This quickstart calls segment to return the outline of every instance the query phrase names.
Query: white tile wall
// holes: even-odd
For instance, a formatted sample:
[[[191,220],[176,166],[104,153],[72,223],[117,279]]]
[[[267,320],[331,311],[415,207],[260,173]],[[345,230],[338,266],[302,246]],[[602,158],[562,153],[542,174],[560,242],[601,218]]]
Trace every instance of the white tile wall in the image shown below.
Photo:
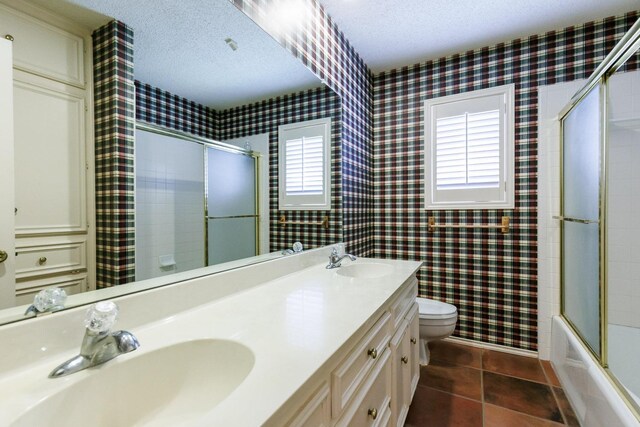
[[[557,118],[559,112],[570,100],[574,93],[582,87],[584,80],[545,86],[539,86],[538,91],[538,225],[538,347],[539,357],[546,360],[550,359],[551,341],[551,317],[560,313],[560,243],[559,222],[551,217],[559,214],[560,204],[560,127]]]
[[[608,208],[607,215],[608,249],[607,255],[608,269],[608,319],[610,324],[640,328],[640,220],[640,194],[637,190],[640,186],[640,109],[640,71],[614,74],[609,81],[609,117],[608,150]]]
[[[193,269],[204,266],[204,171],[203,148],[198,144],[144,131],[136,131],[136,281]],[[160,267],[160,256],[173,256],[176,265],[168,267]]]

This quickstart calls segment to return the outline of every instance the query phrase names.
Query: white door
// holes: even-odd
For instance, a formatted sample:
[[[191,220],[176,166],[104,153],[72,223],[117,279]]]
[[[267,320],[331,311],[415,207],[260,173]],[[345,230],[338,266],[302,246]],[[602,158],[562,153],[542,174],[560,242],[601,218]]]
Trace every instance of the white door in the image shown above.
[[[0,260],[6,258],[0,265],[0,308],[10,307],[14,306],[15,296],[15,274],[14,211],[15,207],[14,168],[13,105],[12,42],[3,38],[0,41]]]

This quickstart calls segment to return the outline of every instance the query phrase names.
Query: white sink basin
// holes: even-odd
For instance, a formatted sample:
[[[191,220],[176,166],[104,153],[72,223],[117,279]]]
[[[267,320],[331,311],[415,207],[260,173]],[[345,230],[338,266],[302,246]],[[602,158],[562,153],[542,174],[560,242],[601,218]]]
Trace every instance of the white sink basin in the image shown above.
[[[393,267],[387,264],[375,263],[359,263],[355,263],[340,267],[337,270],[337,274],[346,277],[368,279],[373,279],[383,277],[392,273],[393,271]]]
[[[12,426],[82,426],[105,427],[142,426],[178,426],[199,418],[231,394],[245,379],[254,366],[254,356],[251,350],[239,343],[223,340],[199,340],[181,343],[138,355],[134,353],[113,360],[99,367],[88,370],[86,377],[41,401],[15,422]],[[48,381],[72,381],[72,376],[62,379],[48,379]]]

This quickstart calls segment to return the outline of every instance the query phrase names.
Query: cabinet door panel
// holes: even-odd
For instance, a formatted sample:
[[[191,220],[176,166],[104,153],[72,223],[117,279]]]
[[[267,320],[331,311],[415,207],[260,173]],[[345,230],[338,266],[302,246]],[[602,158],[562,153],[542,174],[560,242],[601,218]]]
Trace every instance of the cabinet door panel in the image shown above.
[[[14,187],[13,182],[14,176],[13,158],[14,154],[13,141],[12,87],[12,46],[10,41],[0,38],[0,94],[0,146],[0,181],[3,185],[2,194],[0,198],[0,250],[7,254],[7,259],[0,263],[0,308],[12,307],[14,303],[15,284],[14,215]]]
[[[331,421],[330,406],[330,393],[328,385],[325,383],[318,392],[317,391],[292,422],[287,426],[292,427],[328,427]]]
[[[419,336],[419,322],[418,305],[414,303],[414,307],[412,308],[408,317],[409,321],[410,362],[410,370],[411,368],[410,380],[411,388],[408,403],[409,405],[411,402],[417,386],[420,375],[419,352],[420,339]]]
[[[85,136],[85,107],[83,91],[16,71],[14,89],[15,154],[16,224],[16,235],[52,232],[86,231]]]
[[[393,420],[392,425],[401,425],[401,415],[403,411],[404,401],[403,394],[404,384],[403,386],[404,378],[403,371],[405,370],[401,359],[403,356],[403,343],[407,334],[407,326],[406,322],[403,322],[390,342],[390,346],[392,354],[392,399],[391,403],[392,417]]]
[[[11,34],[14,38],[14,64],[17,68],[49,78],[81,87],[85,84],[83,50],[84,52],[84,42],[82,38],[18,11],[17,11],[0,4],[0,25],[3,29],[3,34]]]

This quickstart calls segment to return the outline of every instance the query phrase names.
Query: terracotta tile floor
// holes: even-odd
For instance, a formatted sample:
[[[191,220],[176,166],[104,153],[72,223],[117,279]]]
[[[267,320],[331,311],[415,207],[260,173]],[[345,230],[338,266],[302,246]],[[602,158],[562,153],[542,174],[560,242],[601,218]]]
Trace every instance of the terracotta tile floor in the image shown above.
[[[575,415],[549,362],[445,341],[431,343],[431,364],[421,368],[421,377],[404,427],[528,427],[579,426]]]

